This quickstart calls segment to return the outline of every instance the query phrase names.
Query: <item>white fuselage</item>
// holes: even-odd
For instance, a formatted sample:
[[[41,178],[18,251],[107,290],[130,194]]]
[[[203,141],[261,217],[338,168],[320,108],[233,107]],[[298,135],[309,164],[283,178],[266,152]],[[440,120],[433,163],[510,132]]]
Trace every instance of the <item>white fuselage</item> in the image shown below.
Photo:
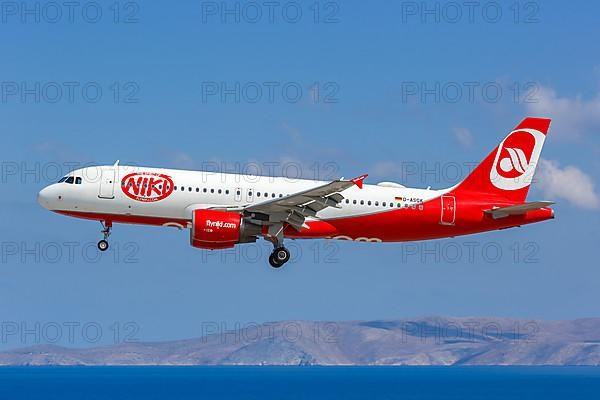
[[[81,184],[57,183],[49,186],[40,192],[39,200],[42,205],[50,210],[83,213],[138,216],[191,221],[193,209],[221,207],[240,207],[263,202],[313,188],[327,183],[322,181],[276,177],[167,169],[118,166],[87,167],[72,172],[68,175],[81,180]],[[323,220],[371,214],[397,208],[416,207],[421,203],[442,195],[448,190],[430,190],[405,188],[400,185],[388,184],[384,186],[365,184],[363,188],[353,187],[343,191],[344,198],[339,208],[329,207],[319,212],[317,217]],[[159,201],[137,201],[127,196],[122,188],[122,179],[135,171],[154,174],[163,174],[171,177],[174,187],[172,193],[167,197]]]

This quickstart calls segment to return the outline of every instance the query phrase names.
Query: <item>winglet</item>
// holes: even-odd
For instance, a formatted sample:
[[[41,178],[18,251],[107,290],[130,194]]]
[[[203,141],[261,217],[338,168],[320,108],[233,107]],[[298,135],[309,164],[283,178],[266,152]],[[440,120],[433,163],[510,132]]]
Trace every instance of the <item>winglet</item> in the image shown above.
[[[359,189],[362,189],[363,187],[363,183],[364,179],[369,175],[367,174],[365,174],[351,180]]]

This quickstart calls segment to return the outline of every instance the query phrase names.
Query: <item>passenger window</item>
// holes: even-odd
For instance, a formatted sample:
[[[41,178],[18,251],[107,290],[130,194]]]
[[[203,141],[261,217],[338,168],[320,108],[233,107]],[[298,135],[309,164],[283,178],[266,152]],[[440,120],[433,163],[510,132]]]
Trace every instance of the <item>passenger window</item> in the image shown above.
[[[274,198],[276,197],[275,192],[274,194],[273,192],[271,197]]]
[[[361,200],[360,203],[360,205],[364,205],[364,200]]]
[[[210,193],[214,193],[214,189],[210,189]]]
[[[357,200],[353,200],[353,204],[356,205],[357,204]]]
[[[183,186],[181,186],[180,190],[183,191],[185,190],[185,187]]]
[[[379,206],[379,202],[377,201],[376,200],[374,204],[376,205],[374,206]]]
[[[65,182],[69,184],[73,184],[74,182],[74,177],[70,176],[72,177],[68,177]]]
[[[387,203],[385,202],[383,202],[382,205],[384,207],[386,207]]]
[[[218,189],[218,194],[222,194],[222,190],[220,189]]]
[[[75,184],[82,184],[82,178],[80,177],[76,177]]]
[[[261,195],[260,191],[259,193],[258,191],[256,194],[257,197],[260,197]]]
[[[192,192],[192,187],[188,187],[188,191],[191,192]]]
[[[370,202],[372,201],[368,201],[367,204],[369,206],[371,206],[372,203]]]
[[[199,188],[197,186],[196,190],[197,194],[199,192]]]
[[[225,193],[227,195],[229,195],[230,191],[228,190],[226,190]]]

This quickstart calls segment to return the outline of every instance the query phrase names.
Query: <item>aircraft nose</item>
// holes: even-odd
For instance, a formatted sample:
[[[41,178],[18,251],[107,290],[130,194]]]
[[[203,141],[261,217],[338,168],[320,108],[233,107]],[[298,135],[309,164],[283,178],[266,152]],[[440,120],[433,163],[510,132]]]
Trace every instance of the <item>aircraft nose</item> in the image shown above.
[[[47,187],[43,189],[38,193],[37,200],[38,202],[42,207],[47,208],[49,207],[49,199],[50,199],[48,186]]]
[[[55,204],[57,196],[56,195],[56,189],[51,186],[49,186],[44,188],[38,193],[37,200],[40,205],[46,209],[51,210]],[[60,199],[60,196],[57,198]]]

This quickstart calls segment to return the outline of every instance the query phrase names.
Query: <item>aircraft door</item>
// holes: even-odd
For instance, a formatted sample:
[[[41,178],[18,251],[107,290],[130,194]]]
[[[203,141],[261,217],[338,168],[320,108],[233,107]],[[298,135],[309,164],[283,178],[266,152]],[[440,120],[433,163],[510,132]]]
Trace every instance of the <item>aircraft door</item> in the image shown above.
[[[441,219],[440,223],[443,225],[454,225],[455,222],[456,212],[455,196],[441,196]]]
[[[109,169],[102,169],[101,174],[99,193],[99,198],[112,199],[114,198],[114,191],[116,175],[116,171],[113,167]]]

